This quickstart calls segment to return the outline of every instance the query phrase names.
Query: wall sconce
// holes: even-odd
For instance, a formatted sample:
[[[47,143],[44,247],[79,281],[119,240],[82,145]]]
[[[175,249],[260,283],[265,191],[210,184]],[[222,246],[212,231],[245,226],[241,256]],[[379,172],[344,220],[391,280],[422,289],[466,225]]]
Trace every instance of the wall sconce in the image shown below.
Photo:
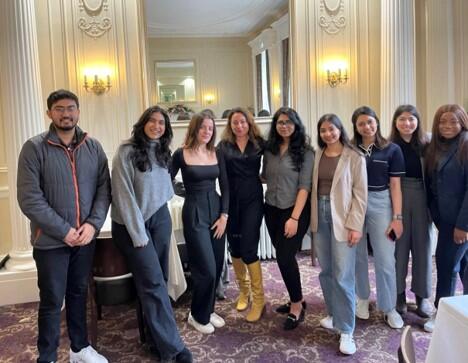
[[[87,92],[92,92],[96,94],[96,95],[100,95],[106,92],[108,92],[111,87],[110,79],[110,75],[106,75],[106,81],[105,81],[101,78],[100,78],[98,74],[94,74],[92,82],[88,82],[88,75],[84,74],[84,87]]]
[[[349,78],[347,74],[347,69],[345,68],[342,70],[340,67],[339,69],[335,71],[328,69],[327,70],[327,81],[330,86],[330,87],[334,88],[335,87],[339,84],[345,84]]]
[[[212,104],[214,102],[215,98],[213,94],[206,94],[204,98],[205,102],[208,104]]]

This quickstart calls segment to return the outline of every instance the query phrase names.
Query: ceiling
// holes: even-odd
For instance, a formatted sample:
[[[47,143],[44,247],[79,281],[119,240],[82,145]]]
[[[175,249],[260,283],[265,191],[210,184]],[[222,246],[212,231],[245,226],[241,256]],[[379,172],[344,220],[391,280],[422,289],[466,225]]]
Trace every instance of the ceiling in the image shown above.
[[[145,9],[147,21],[148,37],[249,37],[287,12],[288,8],[288,0],[146,0]]]

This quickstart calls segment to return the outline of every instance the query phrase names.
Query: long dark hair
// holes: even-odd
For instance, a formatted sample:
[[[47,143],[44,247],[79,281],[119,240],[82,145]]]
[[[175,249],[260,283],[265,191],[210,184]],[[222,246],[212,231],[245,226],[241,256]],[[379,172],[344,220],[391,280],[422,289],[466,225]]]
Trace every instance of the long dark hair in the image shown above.
[[[404,141],[401,136],[396,126],[398,118],[405,112],[407,112],[417,119],[417,126],[411,137],[410,144],[419,156],[423,155],[424,150],[428,143],[429,139],[423,131],[421,125],[420,115],[418,111],[415,106],[408,104],[401,105],[395,110],[392,121],[390,140],[394,142],[400,143]]]
[[[173,137],[173,132],[170,124],[170,120],[169,116],[165,110],[159,106],[152,106],[145,110],[137,122],[133,126],[132,135],[129,141],[133,146],[133,151],[130,156],[131,159],[135,166],[142,172],[144,172],[151,169],[151,162],[148,154],[150,142],[144,131],[144,127],[149,121],[153,113],[159,112],[163,115],[165,122],[165,133],[158,139],[159,143],[156,143],[155,154],[156,159],[160,166],[167,168],[171,157],[171,153],[169,146]]]
[[[463,107],[457,104],[448,104],[440,107],[435,113],[432,128],[432,138],[427,149],[426,157],[427,161],[426,165],[428,173],[432,173],[436,169],[441,156],[447,149],[447,145],[444,141],[440,133],[439,128],[440,120],[443,114],[449,112],[453,113],[456,117],[462,128],[458,138],[457,155],[458,160],[462,165],[468,161],[468,116]]]
[[[341,121],[337,115],[332,113],[328,114],[324,114],[319,120],[317,124],[317,142],[320,148],[323,149],[327,146],[320,136],[320,128],[324,122],[328,122],[332,124],[340,131],[340,135],[339,140],[344,146],[347,146],[352,149],[356,149],[351,143],[348,136],[346,131]]]
[[[359,116],[364,115],[370,116],[376,120],[377,126],[377,131],[376,131],[374,144],[380,149],[384,148],[390,143],[382,136],[380,128],[380,121],[376,114],[374,110],[367,106],[361,106],[354,111],[352,115],[353,133],[353,139],[350,141],[356,146],[362,145],[362,137],[359,133],[357,129],[356,123]]]
[[[266,147],[272,154],[276,155],[279,153],[280,147],[283,141],[281,136],[277,132],[276,128],[279,117],[283,114],[288,116],[289,120],[294,123],[295,129],[290,138],[289,145],[289,152],[292,160],[295,167],[295,171],[300,171],[304,160],[304,156],[307,150],[313,150],[310,144],[310,140],[305,131],[305,128],[298,114],[294,109],[287,107],[282,107],[277,110],[273,116]]]

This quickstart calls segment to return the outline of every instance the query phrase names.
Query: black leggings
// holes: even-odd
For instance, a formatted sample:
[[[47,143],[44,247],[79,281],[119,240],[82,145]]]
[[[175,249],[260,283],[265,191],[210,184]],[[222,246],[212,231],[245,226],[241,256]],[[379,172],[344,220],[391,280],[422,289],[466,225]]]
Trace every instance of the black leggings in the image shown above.
[[[279,268],[289,294],[291,302],[298,302],[303,299],[299,268],[296,259],[296,253],[300,250],[304,236],[308,229],[310,222],[310,209],[306,203],[298,222],[298,229],[296,235],[291,238],[284,237],[284,228],[286,221],[290,218],[294,208],[280,209],[271,205],[265,204],[265,219],[267,227],[272,243],[276,250],[276,257]]]
[[[245,203],[231,200],[230,209],[230,214],[227,227],[227,237],[229,245],[229,249],[232,257],[237,258],[241,258],[245,264],[250,264],[258,261],[258,248],[260,236],[260,229],[264,212],[263,195],[260,195],[260,198],[256,198]]]

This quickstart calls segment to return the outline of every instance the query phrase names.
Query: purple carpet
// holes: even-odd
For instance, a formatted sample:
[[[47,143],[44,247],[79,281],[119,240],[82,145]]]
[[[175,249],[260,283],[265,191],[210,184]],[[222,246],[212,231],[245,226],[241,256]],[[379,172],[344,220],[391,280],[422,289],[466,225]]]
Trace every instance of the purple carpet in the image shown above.
[[[357,353],[350,357],[341,355],[338,350],[339,336],[319,327],[319,320],[325,316],[325,309],[318,279],[319,267],[312,267],[309,255],[301,254],[299,260],[301,270],[304,295],[308,305],[305,321],[295,330],[287,332],[281,329],[284,317],[273,312],[276,306],[288,300],[282,279],[275,261],[262,261],[267,305],[267,310],[260,322],[255,324],[245,322],[245,313],[236,312],[234,304],[237,289],[232,277],[227,292],[227,299],[216,304],[216,312],[226,320],[227,326],[218,330],[212,335],[204,335],[191,328],[186,322],[190,300],[189,293],[182,296],[174,307],[177,322],[183,339],[192,352],[197,362],[269,362],[359,362],[380,363],[397,362],[397,352],[401,331],[389,328],[383,321],[381,313],[375,310],[375,288],[372,289],[370,319],[366,321],[357,320],[355,338],[358,349]],[[139,341],[135,310],[125,305],[110,307],[103,307],[103,319],[99,321],[98,350],[106,356],[110,362],[146,362],[155,361],[154,357]],[[37,303],[22,304],[0,307],[0,363],[34,362],[36,355],[36,337]],[[423,320],[411,312],[405,315],[405,323],[412,325],[418,361],[424,361],[431,335],[422,330]],[[59,362],[68,362],[68,339],[63,319],[62,322],[62,335]],[[373,267],[370,263],[372,287],[375,287]],[[414,299],[412,294],[408,292],[409,300]]]

